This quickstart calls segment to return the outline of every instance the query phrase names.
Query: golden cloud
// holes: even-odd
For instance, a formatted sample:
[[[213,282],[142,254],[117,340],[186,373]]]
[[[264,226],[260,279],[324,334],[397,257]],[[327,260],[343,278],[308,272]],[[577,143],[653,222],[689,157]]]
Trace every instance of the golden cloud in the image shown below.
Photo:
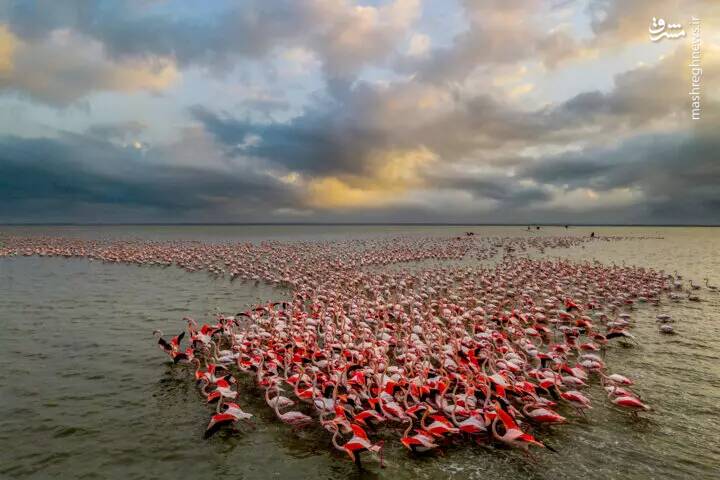
[[[165,59],[157,60],[151,61],[138,61],[117,66],[113,72],[112,81],[108,81],[108,87],[115,90],[122,91],[145,90],[160,91],[165,89],[172,85],[177,79],[179,74],[173,62]]]
[[[0,75],[5,75],[10,73],[13,68],[13,57],[17,42],[16,38],[14,36],[9,30],[6,25],[0,25]]]
[[[334,176],[328,176],[309,180],[307,188],[307,205],[317,208],[377,208],[402,202],[409,191],[425,186],[421,170],[437,160],[436,154],[424,147],[410,150],[394,150],[382,152],[372,156],[368,162],[371,173],[365,176],[348,176],[341,178]]]
[[[166,89],[177,80],[179,74],[173,60],[155,57],[116,62],[106,56],[102,44],[67,30],[54,31],[48,38],[36,43],[24,42],[15,38],[4,28],[0,28],[0,89],[14,90],[49,103],[65,105],[96,91],[116,91],[127,92],[141,90],[160,91]]]

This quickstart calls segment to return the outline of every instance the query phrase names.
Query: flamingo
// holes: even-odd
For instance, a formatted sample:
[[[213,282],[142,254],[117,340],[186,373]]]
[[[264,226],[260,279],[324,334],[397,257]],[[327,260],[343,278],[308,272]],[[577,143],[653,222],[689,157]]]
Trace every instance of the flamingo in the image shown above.
[[[182,359],[187,359],[187,355],[180,352],[180,343],[185,335],[184,331],[173,337],[168,343],[163,337],[162,331],[158,330],[154,330],[152,335],[158,337],[158,344],[161,350],[163,350],[173,361],[175,363]],[[179,357],[179,355],[183,355],[183,357]]]
[[[262,302],[232,316],[218,314],[201,325],[188,317],[186,331],[167,342],[159,332],[158,345],[176,364],[187,364],[203,398],[217,403],[216,415],[233,415],[228,403],[239,396],[234,369],[264,390],[265,401],[280,420],[294,426],[320,424],[333,438],[333,445],[349,453],[367,451],[379,454],[364,434],[364,427],[383,429],[392,437],[391,421],[405,426],[399,441],[408,449],[419,452],[437,449],[440,438],[459,440],[489,433],[494,440],[527,451],[541,443],[529,433],[528,424],[560,425],[570,421],[555,411],[558,402],[567,402],[581,412],[590,407],[590,400],[578,391],[600,380],[612,404],[634,415],[645,410],[640,396],[629,389],[632,379],[608,372],[608,344],[618,337],[638,343],[631,331],[637,322],[629,312],[670,299],[684,300],[685,288],[674,289],[679,276],[667,277],[663,272],[631,266],[524,257],[523,252],[584,246],[589,239],[571,237],[493,238],[466,236],[460,239],[420,237],[316,242],[274,242],[209,244],[180,242],[106,241],[2,236],[0,255],[85,257],[111,263],[164,266],[175,265],[185,270],[286,287],[288,296],[285,302]],[[454,265],[469,257],[498,261],[493,268]],[[314,417],[288,408],[304,402],[319,412]],[[235,421],[228,417],[217,417],[211,430]],[[424,262],[444,262],[442,267],[424,268]],[[620,237],[602,237],[599,241],[631,241]],[[180,346],[186,332],[191,340],[183,351]],[[285,382],[293,388],[287,394],[280,388]]]
[[[415,435],[410,436],[410,432],[413,427],[413,423],[412,419],[408,417],[407,421],[408,425],[401,439],[401,443],[409,450],[416,453],[424,453],[439,447],[434,441],[434,438],[432,434],[420,429],[416,431]],[[429,410],[428,408],[423,415],[423,419],[428,414]]]
[[[566,423],[566,418],[549,409],[537,404],[528,404],[523,406],[523,413],[532,421],[537,423],[556,424]]]
[[[283,413],[280,413],[279,408],[279,402],[274,402],[273,408],[278,419],[287,424],[293,427],[297,428],[301,428],[306,426],[312,423],[313,419],[307,415],[299,411],[287,411]]]
[[[560,397],[567,402],[572,406],[579,412],[584,414],[584,410],[592,408],[590,400],[579,392],[575,391],[566,391],[560,393]]]
[[[522,449],[525,453],[529,453],[529,447],[533,445],[545,448],[544,444],[536,440],[533,436],[522,431],[509,414],[503,410],[496,401],[495,406],[496,415],[491,424],[491,430],[494,438],[499,441],[509,446]],[[500,434],[497,428],[499,421],[503,424],[506,433]]]
[[[353,416],[353,421],[359,424],[366,426],[369,424],[378,424],[384,422],[385,418],[372,409],[364,410]]]
[[[634,396],[629,396],[618,396],[611,399],[611,402],[615,405],[625,409],[631,410],[635,414],[639,411],[646,411],[650,410],[650,407],[641,402],[639,399]]]
[[[361,467],[361,453],[368,452],[377,455],[381,468],[384,467],[382,454],[383,446],[383,441],[374,444],[370,443],[367,434],[359,424],[352,424],[351,427],[353,434],[352,438],[343,445],[341,445],[336,441],[339,434],[339,430],[335,429],[332,439],[332,443],[337,450],[347,453],[350,458],[359,467]]]
[[[428,432],[437,437],[444,437],[444,436],[458,433],[460,430],[452,425],[448,419],[441,415],[429,415],[434,421],[428,426],[425,421],[426,416],[424,414],[421,420],[422,430]]]
[[[271,388],[266,389],[265,394],[265,398],[266,402],[271,408],[275,409],[275,407],[282,408],[293,406],[295,402],[289,398],[281,395],[282,390],[279,387],[275,389],[276,395],[271,398],[270,395]]]
[[[224,425],[236,424],[240,420],[250,420],[254,415],[243,411],[237,403],[226,402],[224,403],[220,402],[218,405],[218,412],[212,416],[204,434],[204,438],[209,438],[220,429]],[[222,412],[219,410],[225,410]]]

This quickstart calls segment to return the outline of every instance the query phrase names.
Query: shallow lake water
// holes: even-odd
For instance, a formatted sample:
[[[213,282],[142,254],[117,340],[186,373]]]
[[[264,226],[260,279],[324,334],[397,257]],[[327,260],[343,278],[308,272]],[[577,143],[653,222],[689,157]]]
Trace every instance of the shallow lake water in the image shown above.
[[[720,478],[720,294],[699,290],[702,301],[641,306],[632,313],[640,346],[625,349],[616,344],[606,352],[609,369],[636,379],[636,389],[654,409],[637,420],[609,407],[599,386],[589,388],[594,407],[585,418],[574,417],[570,424],[537,434],[558,452],[540,451],[533,463],[517,451],[466,444],[446,447],[443,454],[413,459],[398,445],[387,446],[388,468],[381,470],[374,463],[362,472],[331,448],[329,435],[317,428],[295,432],[277,421],[249,382],[244,382],[240,402],[256,415],[255,426],[238,433],[222,432],[208,440],[201,438],[212,408],[203,405],[187,368],[169,365],[150,334],[157,327],[168,335],[183,328],[182,316],[208,319],[215,311],[234,313],[252,303],[283,298],[287,292],[260,284],[241,283],[177,269],[106,264],[78,259],[18,257],[0,259],[0,429],[0,478],[121,478],[125,479],[206,478],[254,479],[269,478],[366,478],[423,479],[446,478],[629,479]],[[90,238],[198,239],[202,241],[321,240],[394,235],[455,235],[472,229],[477,235],[500,236],[590,234],[657,237],[616,242],[597,242],[583,248],[547,251],[542,255],[640,265],[680,273],[699,284],[707,276],[712,284],[720,284],[720,228],[548,228],[532,233],[518,227],[456,227],[192,226],[188,227],[118,226],[114,227],[0,227],[0,233],[69,235]],[[655,315],[667,311],[676,319],[677,336],[658,335]]]

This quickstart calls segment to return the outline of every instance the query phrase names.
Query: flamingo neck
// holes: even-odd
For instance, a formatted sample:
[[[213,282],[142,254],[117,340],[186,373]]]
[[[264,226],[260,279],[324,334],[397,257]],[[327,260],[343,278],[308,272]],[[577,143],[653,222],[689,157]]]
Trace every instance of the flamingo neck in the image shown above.
[[[337,442],[337,438],[339,434],[339,430],[337,429],[336,429],[332,437],[332,443],[335,448],[340,451],[345,451],[343,447]]]
[[[276,398],[276,399],[273,406],[275,412],[278,417],[282,416],[279,410],[279,399]],[[279,398],[279,392],[278,390],[277,395]]]
[[[423,415],[421,418],[420,424],[423,429],[426,429],[426,419],[429,413],[429,408],[427,408],[423,414]]]
[[[493,435],[497,440],[502,441],[503,441],[503,437],[498,433],[497,428],[497,424],[499,419],[500,418],[496,416],[493,420],[492,424],[491,425],[491,430]]]
[[[413,423],[412,418],[409,417],[407,423],[408,421],[408,425],[403,434],[403,437],[407,437],[409,434],[413,426]]]

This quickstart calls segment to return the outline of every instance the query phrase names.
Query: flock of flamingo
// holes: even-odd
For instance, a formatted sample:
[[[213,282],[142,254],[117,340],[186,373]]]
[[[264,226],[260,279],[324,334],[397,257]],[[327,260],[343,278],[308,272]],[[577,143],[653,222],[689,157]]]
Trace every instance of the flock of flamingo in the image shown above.
[[[530,255],[602,241],[619,241],[623,237],[481,237],[468,234],[450,238],[406,237],[307,242],[218,243],[84,240],[52,237],[3,237],[0,257],[14,255],[81,257],[109,262],[178,267],[246,281],[264,282],[288,289],[286,301],[261,304],[232,316],[222,315],[203,325],[188,317],[186,330],[168,340],[156,330],[159,345],[175,364],[185,364],[194,375],[202,402],[216,404],[205,434],[209,437],[222,428],[239,428],[254,417],[239,405],[240,376],[252,379],[279,420],[296,428],[318,425],[328,431],[332,445],[360,465],[362,453],[383,463],[383,442],[394,438],[414,454],[437,450],[450,443],[469,441],[507,445],[531,456],[530,447],[551,448],[536,437],[537,432],[564,424],[593,406],[584,391],[592,382],[600,382],[611,405],[634,416],[650,408],[633,389],[634,380],[608,369],[604,359],[611,342],[634,342],[632,312],[637,304],[685,300],[682,277],[646,268],[564,260]],[[669,314],[657,316],[662,333],[673,333]],[[701,300],[691,293],[701,286],[690,283],[686,299]],[[718,291],[706,281],[705,289]]]

